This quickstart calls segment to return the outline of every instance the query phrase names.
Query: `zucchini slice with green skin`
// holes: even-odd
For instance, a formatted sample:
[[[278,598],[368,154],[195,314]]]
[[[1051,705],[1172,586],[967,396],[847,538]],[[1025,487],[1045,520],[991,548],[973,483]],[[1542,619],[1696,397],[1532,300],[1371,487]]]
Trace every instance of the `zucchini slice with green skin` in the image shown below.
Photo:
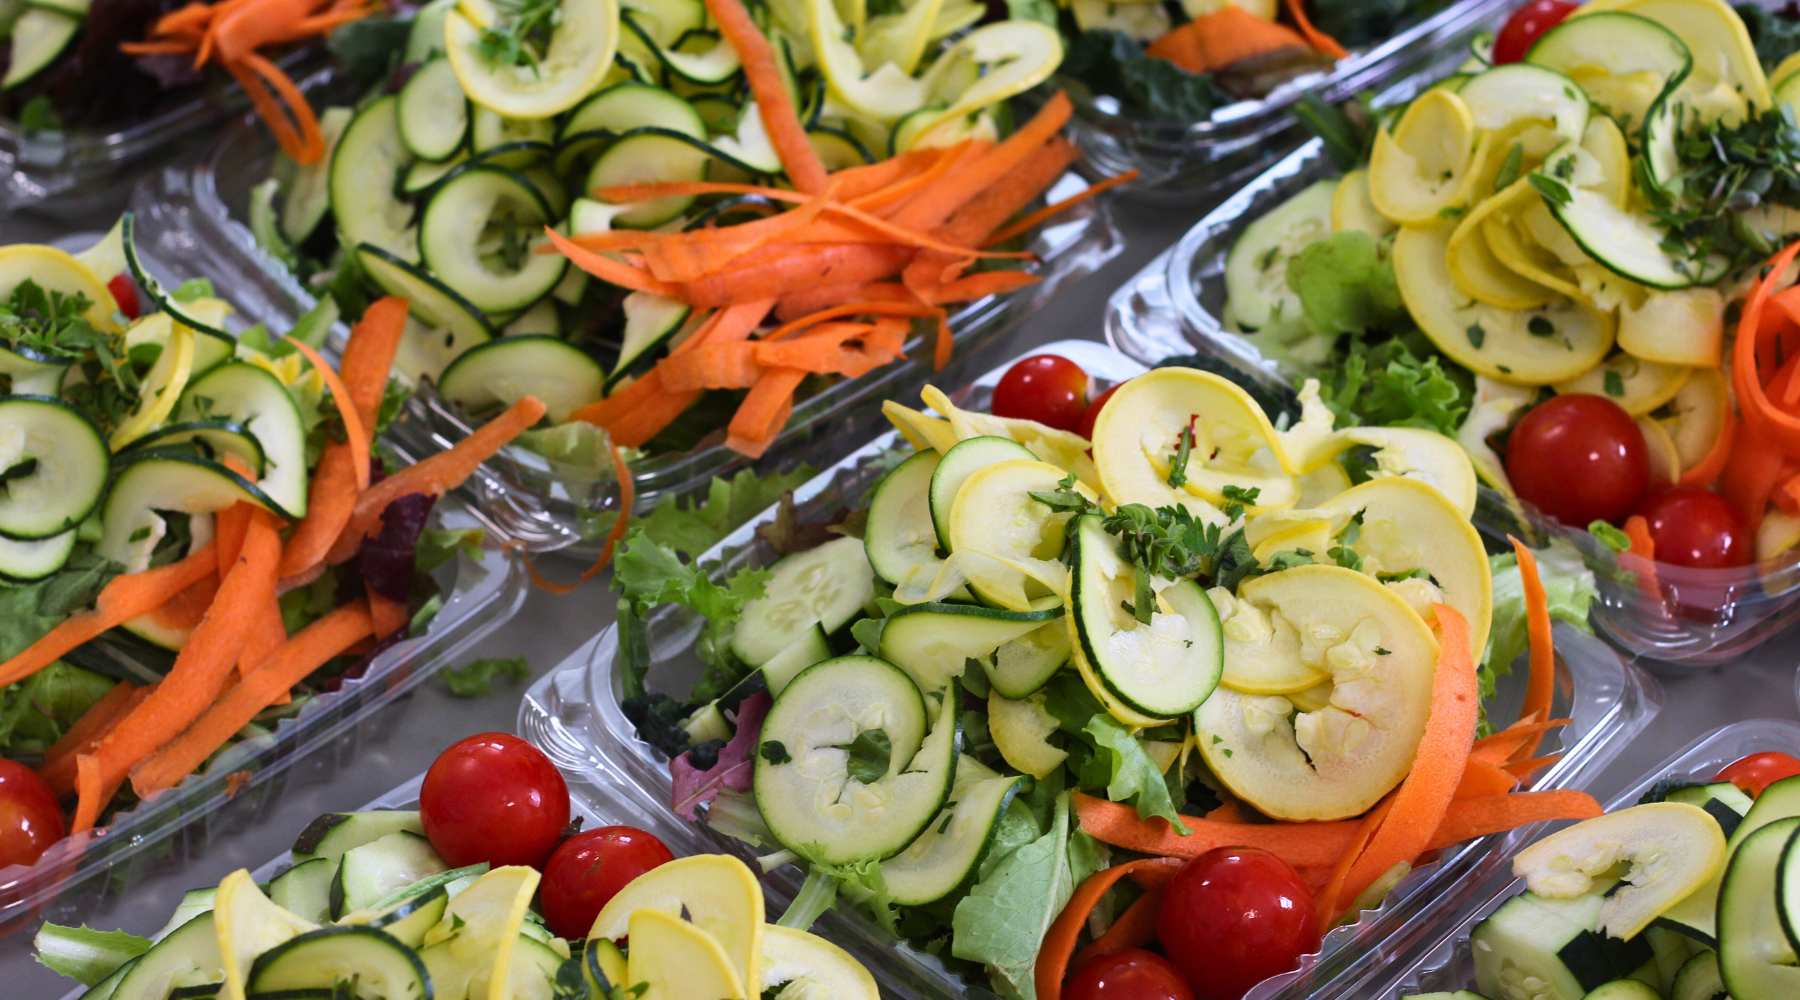
[[[69,359],[39,353],[24,345],[0,345],[0,376],[9,381],[7,395],[34,395],[55,396],[60,393],[62,382],[72,363]]]
[[[144,264],[135,245],[135,216],[128,211],[121,218],[120,225],[123,251],[129,273],[138,287],[155,306],[157,311],[168,313],[173,320],[191,329],[197,334],[190,378],[199,375],[234,356],[237,340],[221,326],[222,315],[215,322],[212,312],[204,308],[196,308],[194,303],[181,301],[168,291]],[[217,309],[217,300],[210,300]]]
[[[125,452],[154,449],[169,449],[180,445],[193,444],[201,451],[201,457],[216,461],[226,454],[244,463],[251,477],[259,479],[263,476],[267,460],[262,444],[247,425],[228,419],[207,419],[182,422],[166,425],[135,440],[126,448]]]
[[[323,923],[331,920],[330,893],[337,867],[323,858],[314,858],[293,866],[271,880],[267,887],[267,894],[272,902],[293,914],[314,923]]]
[[[353,116],[353,109],[342,106],[333,106],[320,113],[320,132],[325,145],[325,155],[321,162],[297,168],[285,188],[280,207],[280,232],[291,245],[299,245],[309,237],[330,210],[330,168],[338,142]]]
[[[447,15],[458,6],[456,0],[432,0],[419,8],[413,19],[405,50],[404,63],[422,63],[443,52],[445,40],[444,23]]]
[[[223,962],[212,912],[208,911],[197,915],[164,937],[128,966],[111,994],[111,1000],[165,1000],[172,988],[220,983],[224,977]]]
[[[623,134],[646,127],[662,127],[703,140],[710,134],[705,122],[694,105],[676,93],[649,84],[627,81],[612,86],[590,97],[574,111],[558,131],[555,164],[558,172],[567,176],[590,163],[592,158]]]
[[[904,670],[925,693],[936,693],[954,683],[973,659],[987,668],[989,659],[1002,647],[1052,624],[1059,626],[1063,608],[1034,612],[1014,612],[963,604],[922,604],[900,609],[888,618],[882,633],[879,655]],[[1062,659],[1052,667],[1052,671],[1068,659],[1065,642]]]
[[[714,150],[706,143],[683,132],[653,126],[636,129],[623,135],[600,155],[587,175],[584,187],[590,191],[621,185],[647,182],[696,181],[703,180]],[[677,218],[694,202],[694,196],[672,196],[645,201],[618,215],[614,223],[626,228],[653,228]]]
[[[1778,877],[1783,857],[1800,828],[1800,817],[1788,817],[1769,824],[1748,835],[1733,853],[1721,881],[1717,921],[1718,957],[1722,981],[1728,992],[1738,1000],[1780,1000],[1800,995],[1800,969],[1793,966],[1794,951],[1780,923],[1781,902]]]
[[[1143,624],[1121,606],[1134,600],[1135,569],[1119,555],[1116,540],[1106,532],[1098,515],[1085,515],[1074,532],[1073,613],[1083,653],[1107,689],[1132,709],[1154,717],[1173,718],[1195,710],[1211,696],[1222,674],[1224,642],[1218,614],[1203,590],[1194,581],[1182,581],[1163,590],[1156,599],[1169,605],[1171,614],[1157,609],[1150,624]]]
[[[474,154],[495,165],[510,169],[517,169],[549,157],[553,150],[554,126],[546,120],[525,120],[506,118],[488,109],[477,106],[473,110],[470,131],[470,145]]]
[[[331,211],[344,245],[368,244],[410,263],[416,259],[418,240],[412,224],[414,206],[395,195],[400,180],[417,159],[406,145],[399,128],[399,96],[385,96],[359,110],[345,128],[332,155],[328,187]]]
[[[426,837],[411,831],[399,830],[348,850],[339,864],[329,888],[330,906],[333,917],[341,917],[350,912],[370,907],[378,901],[425,878],[446,871],[447,867],[434,851]]]
[[[249,362],[224,363],[188,383],[174,411],[179,421],[222,420],[245,426],[259,444],[264,456],[262,472],[255,480],[259,488],[291,519],[303,518],[307,508],[309,475],[306,462],[306,429],[298,406],[285,386],[268,370]]]
[[[904,851],[882,863],[882,874],[886,889],[898,904],[916,906],[931,903],[949,896],[971,880],[993,840],[1000,821],[1025,778],[1019,775],[1005,776],[995,775],[956,785],[954,800]],[[967,757],[958,764],[959,773],[971,766]]]
[[[449,894],[445,885],[439,885],[405,899],[382,912],[371,914],[368,920],[358,919],[359,913],[346,914],[342,922],[377,927],[411,948],[419,948],[426,934],[441,921],[449,901]]]
[[[419,230],[419,249],[422,259],[441,283],[456,290],[478,309],[488,314],[521,312],[545,297],[561,282],[569,262],[561,255],[532,253],[530,249],[542,240],[542,228],[550,219],[549,207],[532,183],[515,174],[489,166],[464,167],[436,188],[424,210]],[[500,228],[501,247],[490,249],[488,233]]]
[[[64,566],[74,551],[78,533],[75,528],[43,539],[21,540],[0,537],[0,578],[8,581],[24,583],[43,579],[52,575]]]
[[[467,143],[470,126],[469,105],[447,59],[434,58],[416,70],[398,94],[397,123],[403,142],[415,156],[427,161],[442,161],[450,158]]]
[[[299,935],[257,956],[247,976],[247,988],[252,995],[279,991],[329,988],[340,982],[356,982],[359,995],[422,998],[432,995],[426,968],[415,951],[378,928],[363,926],[329,926]]]
[[[1287,266],[1300,251],[1332,233],[1331,209],[1336,187],[1335,181],[1321,181],[1305,189],[1246,227],[1226,256],[1225,277],[1230,312],[1240,326],[1249,331],[1256,331],[1278,320],[1297,320],[1301,314],[1300,297],[1287,286]]]
[[[761,666],[759,671],[772,696],[778,697],[788,684],[804,669],[830,658],[832,654],[827,633],[816,623],[809,631]]]
[[[870,495],[863,539],[868,560],[875,573],[884,581],[898,587],[921,575],[934,574],[944,563],[937,555],[938,540],[930,524],[929,492],[940,457],[936,451],[926,450],[909,457],[884,475]]]
[[[1658,918],[1658,925],[1688,936],[1709,947],[1717,946],[1718,904],[1724,875],[1723,870],[1676,906]],[[1747,838],[1761,828],[1781,820],[1800,817],[1800,777],[1791,777],[1771,784],[1757,797],[1743,818],[1730,833],[1727,843],[1727,855],[1732,858]]]
[[[900,668],[874,657],[847,655],[807,668],[788,685],[765,718],[752,786],[759,809],[779,843],[818,864],[836,864],[885,859],[905,850],[939,813],[951,792],[960,740],[956,698],[943,698],[928,736],[926,702],[916,686]],[[833,796],[845,809],[821,809]]]
[[[303,829],[290,849],[295,863],[321,856],[335,864],[351,849],[374,841],[395,832],[405,831],[423,835],[424,831],[418,811],[394,810],[374,810],[357,813],[326,813],[316,818]]]
[[[939,545],[946,551],[952,551],[950,526],[952,509],[958,492],[969,476],[983,468],[1001,462],[1017,460],[1034,460],[1037,456],[1023,445],[1010,439],[994,436],[983,436],[964,439],[945,452],[932,475],[929,491],[929,512]]]
[[[128,453],[117,460],[113,482],[102,509],[102,536],[96,547],[100,554],[125,566],[130,573],[147,568],[151,553],[166,530],[162,516],[163,512],[214,513],[241,501],[280,514],[280,507],[262,489],[226,466],[186,454],[149,451]]]
[[[1701,952],[1688,960],[1679,971],[1671,987],[1669,1000],[1729,1000],[1720,972],[1717,953],[1709,949]]]
[[[421,324],[420,330],[407,329],[396,362],[396,368],[406,379],[435,379],[449,363],[464,352],[495,337],[494,329],[482,312],[442,282],[415,265],[373,245],[363,244],[356,249],[360,265],[384,291],[407,298],[412,316]]]
[[[526,395],[535,395],[545,403],[550,421],[561,424],[578,407],[597,401],[604,395],[604,374],[599,364],[583,351],[554,336],[527,334],[493,339],[470,350],[453,361],[443,372],[438,383],[441,395],[473,414],[511,404]]]
[[[73,529],[97,507],[105,490],[110,456],[99,430],[84,414],[54,397],[17,395],[0,398],[0,536],[20,541],[49,539]]]
[[[748,602],[742,610],[730,644],[735,655],[748,666],[760,667],[799,639],[816,624],[831,634],[848,623],[874,598],[874,575],[860,540],[846,537],[783,558],[771,568],[763,596]]]
[[[53,63],[71,43],[83,24],[83,19],[53,8],[28,6],[10,25],[10,59],[6,74],[0,81],[0,89],[9,89],[32,79]]]
[[[691,307],[684,302],[643,292],[632,292],[623,299],[622,306],[625,322],[619,356],[606,380],[609,388],[667,346],[681,329],[691,313]]]

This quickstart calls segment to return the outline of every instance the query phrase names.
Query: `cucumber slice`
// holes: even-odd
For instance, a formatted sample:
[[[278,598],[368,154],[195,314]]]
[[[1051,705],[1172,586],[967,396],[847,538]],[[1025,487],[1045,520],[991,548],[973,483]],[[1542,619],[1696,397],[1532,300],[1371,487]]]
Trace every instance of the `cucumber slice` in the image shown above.
[[[1001,462],[1020,460],[1033,460],[1037,457],[1026,447],[1011,439],[994,436],[979,436],[962,440],[944,454],[932,475],[929,491],[929,512],[939,546],[948,551],[954,551],[951,544],[951,514],[957,494],[969,477],[979,470]]]
[[[1548,900],[1527,891],[1506,901],[1472,930],[1469,947],[1474,959],[1476,990],[1483,995],[1502,998],[1533,997],[1579,1000],[1592,988],[1614,978],[1617,962],[1604,946],[1607,940],[1590,929],[1602,901],[1598,895],[1568,900]]]
[[[929,737],[925,704],[917,687],[901,669],[874,657],[850,656],[825,661],[800,673],[777,700],[764,722],[761,751],[756,755],[753,788],[758,807],[778,842],[818,865],[890,858],[905,849],[937,815],[951,792],[960,738],[956,698],[943,698]],[[879,752],[865,752],[883,744],[889,749],[884,763]],[[770,744],[779,744],[786,753],[772,752]],[[884,741],[864,736],[879,731]],[[852,756],[851,746],[865,751]]]
[[[549,294],[563,278],[569,261],[559,254],[536,254],[531,249],[543,241],[542,228],[550,217],[549,208],[535,187],[519,176],[490,166],[464,167],[437,188],[426,205],[419,230],[419,253],[440,283],[457,290],[473,307],[487,313],[509,313],[525,310]]]
[[[111,995],[112,1000],[165,1000],[175,988],[220,983],[224,978],[223,961],[214,924],[213,914],[209,911],[196,916],[165,937],[130,964]]]
[[[581,350],[553,336],[523,335],[493,339],[462,354],[444,370],[438,384],[442,396],[473,414],[512,404],[529,393],[545,402],[551,423],[563,423],[573,411],[604,396],[604,374],[599,364]]]
[[[1795,968],[1796,952],[1781,928],[1781,900],[1778,877],[1783,857],[1800,827],[1800,816],[1777,820],[1748,835],[1735,849],[1723,876],[1718,903],[1718,959],[1724,987],[1737,1000],[1780,1000],[1800,996],[1800,968]]]
[[[320,115],[319,122],[326,153],[319,163],[297,167],[286,186],[280,208],[280,232],[291,245],[299,245],[309,237],[330,210],[330,168],[338,143],[355,113],[349,107],[336,106],[325,109]]]
[[[1116,540],[1105,531],[1098,515],[1085,515],[1074,532],[1074,618],[1083,653],[1109,691],[1133,709],[1152,717],[1173,718],[1195,710],[1209,698],[1223,673],[1223,637],[1218,615],[1206,593],[1194,581],[1181,581],[1155,595],[1159,605],[1166,604],[1169,611],[1154,610],[1151,623],[1143,624],[1122,606],[1134,600],[1135,570],[1119,554]]]
[[[330,989],[341,983],[354,983],[356,996],[425,998],[432,995],[426,967],[414,951],[378,928],[359,926],[332,926],[301,934],[259,955],[252,965],[247,978],[247,988],[253,995],[295,990]]]
[[[994,838],[999,822],[1025,778],[1017,775],[986,777],[956,788],[953,801],[904,851],[881,864],[882,877],[887,891],[899,905],[921,906],[946,898],[971,880]],[[970,765],[968,759],[958,762],[959,773]]]
[[[1655,985],[1665,993],[1670,990],[1682,967],[1701,950],[1701,946],[1690,938],[1665,928],[1653,926],[1645,930],[1642,936],[1651,949],[1655,973]]]
[[[72,554],[77,540],[77,530],[71,530],[42,539],[22,540],[0,537],[0,579],[23,583],[43,579],[53,574],[64,566]]]
[[[296,863],[320,856],[336,864],[351,849],[396,832],[407,831],[423,836],[424,832],[418,811],[377,810],[357,813],[329,813],[319,816],[304,828],[290,850]]]
[[[1669,995],[1669,1000],[1729,1000],[1720,972],[1717,953],[1711,950],[1705,950],[1691,958],[1682,966],[1673,983]]]
[[[266,459],[256,485],[291,519],[303,518],[307,508],[309,475],[306,460],[306,427],[293,396],[269,370],[247,362],[231,362],[219,366],[189,383],[176,406],[176,419],[186,421],[221,419],[245,426],[258,441]]]
[[[263,446],[248,426],[228,419],[208,419],[182,422],[166,425],[135,440],[126,448],[126,452],[156,449],[171,449],[183,445],[193,445],[202,458],[217,461],[228,454],[244,464],[252,478],[259,479],[263,476],[267,461]]]
[[[415,265],[376,246],[364,244],[357,249],[359,263],[375,282],[385,290],[408,299],[412,315],[426,327],[417,334],[410,328],[405,336],[397,366],[407,378],[436,378],[449,362],[464,352],[493,338],[494,332],[486,317],[465,298]]]
[[[761,666],[760,673],[771,695],[778,697],[788,684],[804,669],[830,658],[832,654],[827,634],[821,626],[815,624],[810,630]]]
[[[600,155],[587,175],[584,188],[591,191],[619,185],[649,182],[698,181],[704,179],[712,150],[705,143],[684,133],[659,127],[645,127],[626,133]],[[652,228],[671,221],[687,210],[694,200],[694,196],[674,196],[645,201],[618,215],[614,221],[617,225],[632,228]]]
[[[10,89],[33,78],[50,65],[69,46],[83,23],[82,19],[52,8],[28,6],[10,25],[10,58],[5,76],[0,79],[0,89]]]
[[[398,94],[397,125],[402,141],[413,155],[427,161],[441,161],[451,158],[468,140],[470,117],[468,102],[447,59],[437,58],[426,63],[415,72]]]
[[[417,259],[418,241],[412,222],[414,207],[394,194],[415,158],[399,132],[399,96],[385,96],[367,105],[350,120],[333,152],[327,186],[332,214],[344,244],[354,246],[366,244],[409,263]]]
[[[366,908],[395,891],[448,869],[423,835],[403,830],[387,834],[371,842],[352,848],[345,853],[330,887],[330,907],[334,917]]]
[[[110,456],[98,428],[83,414],[52,396],[21,396],[0,397],[0,536],[21,541],[49,539],[73,529],[95,509],[104,493]]]
[[[332,918],[330,897],[337,866],[324,858],[313,858],[295,865],[271,880],[268,885],[267,894],[272,902],[293,914],[314,923],[328,922]]]
[[[879,656],[906,671],[923,692],[934,694],[953,684],[972,659],[986,666],[1001,647],[1052,624],[1061,632],[1062,608],[1038,612],[1012,612],[971,605],[949,604],[922,604],[900,609],[889,617],[883,630]],[[1067,661],[1067,646],[1065,641],[1064,656],[1051,670]]]
[[[679,332],[691,313],[691,307],[684,302],[642,292],[632,292],[623,299],[622,306],[625,321],[620,354],[607,378],[608,388],[660,352]]]
[[[1224,272],[1230,312],[1242,329],[1256,331],[1278,320],[1294,320],[1302,314],[1299,296],[1288,287],[1286,275],[1289,262],[1302,250],[1332,233],[1331,208],[1336,186],[1335,181],[1321,181],[1306,188],[1245,228],[1228,253]]]
[[[242,500],[278,514],[281,507],[253,483],[220,464],[190,456],[151,451],[124,455],[117,460],[113,482],[101,511],[102,537],[95,548],[100,554],[127,567],[129,573],[147,568],[151,553],[166,531],[162,515],[171,512],[191,514],[215,513]]]
[[[764,595],[744,605],[731,641],[733,653],[748,666],[761,666],[796,641],[815,624],[831,634],[846,624],[874,599],[874,576],[860,540],[847,537],[783,558],[771,568]]]

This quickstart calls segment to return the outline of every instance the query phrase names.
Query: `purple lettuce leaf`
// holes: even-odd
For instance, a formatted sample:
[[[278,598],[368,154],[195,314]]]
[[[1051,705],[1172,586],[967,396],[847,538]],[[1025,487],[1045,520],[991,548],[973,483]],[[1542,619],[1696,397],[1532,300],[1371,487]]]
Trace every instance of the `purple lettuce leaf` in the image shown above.
[[[773,702],[766,690],[746,698],[738,708],[735,735],[720,749],[713,767],[701,770],[692,763],[690,750],[670,761],[672,781],[672,805],[678,815],[691,821],[698,821],[698,807],[710,802],[724,790],[747,791],[751,788],[755,752],[764,718]]]

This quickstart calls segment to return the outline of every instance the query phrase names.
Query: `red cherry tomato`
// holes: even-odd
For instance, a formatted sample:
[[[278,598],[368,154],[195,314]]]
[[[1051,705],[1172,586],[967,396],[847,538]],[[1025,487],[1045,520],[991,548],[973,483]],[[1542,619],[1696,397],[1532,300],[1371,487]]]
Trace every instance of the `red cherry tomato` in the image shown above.
[[[1512,431],[1506,446],[1506,472],[1519,496],[1565,524],[1584,528],[1595,520],[1618,521],[1632,513],[1649,486],[1648,450],[1641,431],[1622,407],[1598,395],[1572,394],[1556,396],[1529,410]]]
[[[1062,430],[1077,431],[1087,406],[1086,395],[1089,382],[1087,373],[1074,362],[1056,355],[1034,355],[1018,361],[1005,374],[994,391],[991,411],[998,416],[1033,420]]]
[[[1500,31],[1494,44],[1493,61],[1497,65],[1522,61],[1533,44],[1544,34],[1567,18],[1580,5],[1563,0],[1533,0],[1516,9]]]
[[[1106,403],[1118,390],[1125,383],[1120,383],[1108,389],[1089,403],[1081,418],[1077,433],[1091,441],[1093,437],[1095,425],[1100,414]]]
[[[1293,968],[1301,956],[1317,950],[1321,938],[1310,890],[1292,867],[1273,854],[1256,848],[1218,848],[1201,855],[1183,867],[1167,885],[1158,914],[1158,935],[1162,948],[1202,1000],[1238,1000],[1260,981]]]
[[[1676,486],[1651,494],[1636,511],[1647,520],[1657,561],[1693,568],[1719,568],[1743,565],[1750,560],[1753,542],[1736,509],[1728,502],[1713,492],[1695,486]]]
[[[65,821],[55,794],[45,781],[29,767],[13,761],[0,759],[0,868],[10,865],[29,865],[35,863],[45,850],[66,835]]]
[[[546,863],[538,900],[550,929],[565,938],[585,938],[602,908],[627,884],[638,876],[673,859],[671,851],[654,835],[629,826],[608,826],[584,832],[562,842]]]
[[[520,738],[507,733],[484,733],[461,740],[442,752],[428,770],[419,795],[422,824],[435,851],[453,868],[485,861],[493,866],[514,865],[541,866],[551,853],[569,822],[570,806],[566,782],[545,754]]]
[[[1064,986],[1062,996],[1068,1000],[1193,1000],[1194,994],[1172,964],[1158,954],[1142,949],[1128,949],[1095,958],[1076,970]]]
[[[1771,783],[1800,774],[1800,760],[1789,754],[1777,752],[1760,752],[1740,759],[1721,770],[1715,780],[1731,782],[1753,797],[1760,795]]]
[[[108,289],[122,313],[129,319],[135,319],[139,317],[141,310],[136,288],[128,274],[120,273],[112,278],[108,283]]]

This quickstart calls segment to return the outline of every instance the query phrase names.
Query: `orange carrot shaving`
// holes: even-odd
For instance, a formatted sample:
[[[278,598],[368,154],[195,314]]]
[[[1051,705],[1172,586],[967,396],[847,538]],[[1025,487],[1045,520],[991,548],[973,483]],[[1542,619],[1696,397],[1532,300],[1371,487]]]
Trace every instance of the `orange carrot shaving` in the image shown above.
[[[91,831],[95,826],[106,802],[110,800],[117,787],[116,783],[109,789],[103,777],[99,761],[94,754],[80,754],[75,758],[77,801],[77,806],[71,821],[70,834],[79,834]]]
[[[1076,952],[1071,965],[1079,969],[1093,959],[1129,949],[1142,947],[1155,940],[1158,912],[1162,898],[1162,890],[1152,890],[1137,899],[1099,936]]]
[[[564,236],[547,226],[545,232],[552,246],[579,269],[605,282],[629,290],[669,297],[678,296],[678,287],[657,279],[641,267],[583,247],[570,238]]]
[[[1233,4],[1227,4],[1217,10],[1199,16],[1153,40],[1146,48],[1147,55],[1165,60],[1192,74],[1206,73],[1226,68],[1242,61],[1288,49],[1312,47],[1303,33],[1257,16]]]
[[[1571,719],[1565,718],[1541,721],[1528,713],[1517,722],[1505,729],[1475,741],[1471,754],[1471,758],[1502,765],[1519,757],[1528,745],[1535,745],[1541,735],[1570,724]]]
[[[1088,184],[1083,190],[1038,209],[988,236],[983,246],[998,245],[1029,232],[1053,218],[1111,189],[1136,180],[1140,175],[1139,171],[1134,169]]]
[[[1092,910],[1121,879],[1140,870],[1150,868],[1166,868],[1173,872],[1182,862],[1165,858],[1152,858],[1118,865],[1091,875],[1078,887],[1046,934],[1040,946],[1034,971],[1036,994],[1042,1000],[1060,1000],[1063,981],[1078,938]]]
[[[1348,56],[1347,50],[1332,37],[1316,28],[1311,22],[1305,7],[1305,0],[1285,0],[1285,8],[1299,33],[1313,49],[1335,60],[1341,60]]]
[[[913,253],[906,247],[860,243],[834,243],[830,244],[774,244],[753,257],[684,285],[673,296],[705,308],[725,306],[751,299],[778,298],[819,285],[877,281],[900,272]]]
[[[1734,408],[1728,404],[1724,407],[1723,419],[1718,433],[1704,457],[1697,464],[1682,470],[1678,481],[1682,485],[1709,487],[1720,477],[1730,459],[1737,434],[1739,422]]]
[[[1388,796],[1364,816],[1347,848],[1333,867],[1328,880],[1315,897],[1316,918],[1321,929],[1329,928],[1334,924],[1338,916],[1351,901],[1347,899],[1345,890],[1354,865],[1386,819],[1393,805],[1394,797]]]
[[[1036,150],[1058,133],[1071,115],[1073,107],[1066,95],[1059,91],[1049,99],[1030,121],[972,162],[961,164],[947,175],[942,183],[920,193],[900,207],[893,217],[895,224],[912,229],[933,229],[982,191],[1002,182]]]
[[[90,753],[109,729],[149,693],[147,688],[121,681],[84,713],[46,752],[38,774],[61,796],[75,792],[76,756]]]
[[[1581,820],[1599,815],[1603,810],[1592,796],[1584,792],[1568,790],[1536,791],[1463,799],[1456,802],[1425,846],[1425,850],[1439,850],[1483,836],[1508,831],[1531,823],[1565,819]]]
[[[617,545],[627,532],[635,503],[635,481],[618,445],[608,442],[616,479],[619,485],[617,515],[594,562],[572,583],[562,583],[548,580],[540,575],[528,558],[526,562],[527,572],[535,586],[557,596],[566,595],[605,570],[613,558]]]
[[[304,356],[322,378],[331,395],[336,409],[344,425],[346,442],[349,446],[358,490],[368,489],[371,472],[369,456],[372,439],[371,428],[365,426],[356,401],[334,368],[325,361],[314,348],[299,340],[293,339],[286,342]]]
[[[1639,515],[1633,515],[1625,521],[1624,530],[1630,544],[1625,558],[1621,560],[1637,575],[1639,588],[1647,600],[1657,607],[1662,607],[1662,595],[1655,564],[1655,544],[1646,519]]]
[[[1516,556],[1521,579],[1526,614],[1529,648],[1529,673],[1526,693],[1521,709],[1521,716],[1548,717],[1554,696],[1555,676],[1555,654],[1551,619],[1546,595],[1533,551],[1516,537],[1507,536]],[[1536,750],[1536,742],[1521,746],[1518,754],[1528,755]]]
[[[740,0],[707,0],[706,7],[723,35],[738,55],[767,133],[789,178],[799,190],[812,194],[823,192],[827,183],[827,174],[822,162],[810,142],[789,94],[772,45]]]
[[[1561,758],[1561,754],[1552,754],[1518,761],[1505,765],[1505,770],[1520,781],[1526,781],[1533,777],[1538,772],[1557,763]]]
[[[1342,821],[1270,824],[1214,821],[1183,816],[1183,823],[1192,831],[1186,835],[1176,834],[1166,820],[1158,818],[1142,819],[1133,807],[1076,792],[1072,800],[1081,829],[1103,843],[1130,851],[1169,857],[1192,858],[1218,847],[1257,845],[1297,867],[1314,867],[1334,865],[1355,837],[1361,821]]]
[[[728,426],[727,446],[751,459],[760,458],[772,443],[792,411],[793,395],[808,373],[802,370],[781,368],[767,370],[752,387]]]
[[[1470,798],[1505,794],[1512,791],[1518,784],[1518,779],[1509,771],[1500,765],[1471,756],[1453,796],[1458,800]]]
[[[379,640],[400,634],[410,623],[410,616],[407,605],[404,601],[396,600],[371,589],[366,593],[367,611],[371,621],[371,635]]]

